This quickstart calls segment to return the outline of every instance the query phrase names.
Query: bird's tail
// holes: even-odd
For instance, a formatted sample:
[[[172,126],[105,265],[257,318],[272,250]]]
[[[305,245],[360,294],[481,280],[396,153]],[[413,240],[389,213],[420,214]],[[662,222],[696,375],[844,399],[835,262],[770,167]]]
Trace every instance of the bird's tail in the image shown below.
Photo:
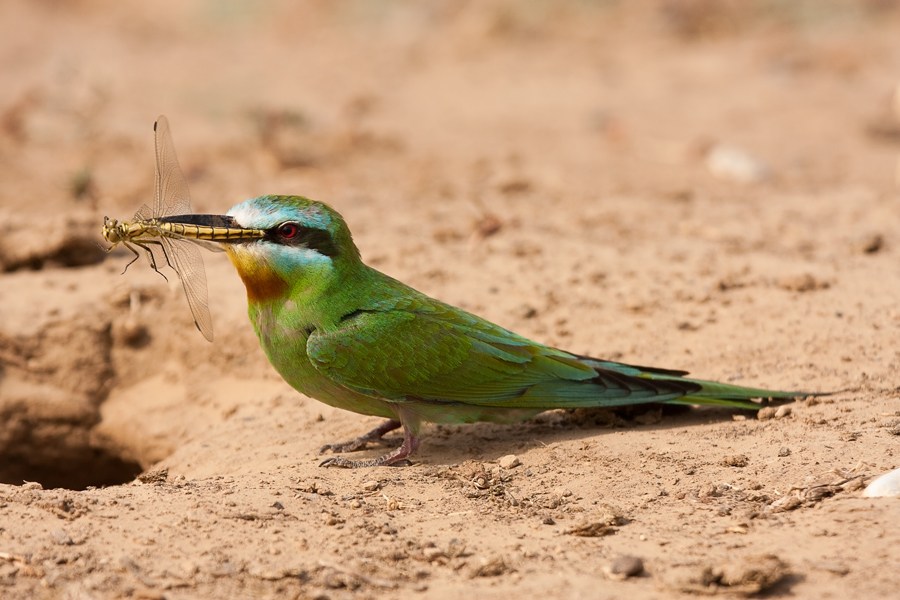
[[[830,393],[795,391],[784,391],[747,387],[684,377],[688,372],[630,365],[584,357],[578,357],[585,363],[599,370],[613,371],[620,374],[661,383],[674,384],[682,388],[684,392],[680,397],[663,400],[664,402],[674,404],[722,406],[755,410],[761,407],[751,399],[788,399],[800,397],[829,395]]]
[[[723,406],[755,410],[761,408],[758,403],[750,402],[754,398],[787,399],[809,396],[827,395],[828,394],[797,391],[783,391],[746,387],[709,381],[686,378],[681,380],[699,384],[700,390],[668,402],[674,404],[700,405]]]

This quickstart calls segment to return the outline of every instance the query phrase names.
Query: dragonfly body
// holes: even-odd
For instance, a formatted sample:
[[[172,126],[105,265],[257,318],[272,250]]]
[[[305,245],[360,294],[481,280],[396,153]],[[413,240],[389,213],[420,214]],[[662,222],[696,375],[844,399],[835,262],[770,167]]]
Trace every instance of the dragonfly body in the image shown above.
[[[130,244],[141,246],[162,237],[186,240],[206,246],[203,242],[226,242],[249,237],[247,230],[224,227],[191,224],[190,221],[197,217],[204,218],[208,215],[185,214],[151,219],[119,222],[106,216],[102,233],[104,238],[113,245],[108,251],[112,250],[117,244],[122,243],[134,251]],[[262,238],[262,231],[256,235]],[[215,250],[222,251],[216,245]]]

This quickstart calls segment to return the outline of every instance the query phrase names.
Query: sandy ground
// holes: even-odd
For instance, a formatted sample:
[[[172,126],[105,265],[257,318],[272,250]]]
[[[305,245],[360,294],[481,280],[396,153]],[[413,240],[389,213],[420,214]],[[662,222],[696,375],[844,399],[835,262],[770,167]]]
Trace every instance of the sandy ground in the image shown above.
[[[766,3],[675,0],[635,2],[314,2],[294,3],[5,0],[0,9],[0,482],[0,598],[509,598],[668,598],[710,593],[808,598],[897,597],[900,580],[900,500],[862,498],[860,488],[878,474],[900,467],[898,159],[900,152],[900,9],[891,1]],[[127,250],[105,256],[96,246],[103,215],[126,219],[152,195],[152,121],[166,113],[197,212],[221,213],[246,198],[271,193],[301,194],[330,203],[345,216],[368,263],[433,296],[470,310],[532,338],[573,351],[638,364],[690,370],[697,377],[770,388],[839,393],[758,413],[717,409],[551,412],[519,425],[428,426],[412,466],[351,471],[319,469],[316,448],[367,431],[379,420],[335,410],[296,393],[268,366],[246,317],[245,291],[223,254],[205,254],[216,340],[209,345],[193,327],[177,278],[161,279],[141,259],[122,276]]]

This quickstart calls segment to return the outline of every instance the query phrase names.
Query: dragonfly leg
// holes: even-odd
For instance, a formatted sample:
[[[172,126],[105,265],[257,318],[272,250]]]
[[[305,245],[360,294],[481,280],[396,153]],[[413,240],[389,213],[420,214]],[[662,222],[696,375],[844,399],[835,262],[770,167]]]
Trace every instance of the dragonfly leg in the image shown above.
[[[128,263],[123,270],[122,274],[124,274],[131,265],[132,264],[139,259],[140,255],[132,245],[132,244],[122,241],[123,245],[127,248],[134,254],[135,258]],[[106,250],[109,252],[115,248],[115,245]]]
[[[141,247],[147,253],[148,259],[152,269],[163,277],[168,282],[168,278],[160,271],[155,257],[149,246],[154,245],[159,246],[166,261],[167,265],[177,271],[170,261],[164,245],[160,241],[154,240],[143,240],[133,242]]]

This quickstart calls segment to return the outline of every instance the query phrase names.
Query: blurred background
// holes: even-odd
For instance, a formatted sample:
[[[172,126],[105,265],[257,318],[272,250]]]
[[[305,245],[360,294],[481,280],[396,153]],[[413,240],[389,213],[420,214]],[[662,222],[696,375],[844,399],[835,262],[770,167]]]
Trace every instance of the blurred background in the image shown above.
[[[196,211],[219,211],[263,191],[303,193],[339,204],[364,195],[387,195],[461,212],[478,197],[524,195],[531,187],[549,191],[564,185],[594,196],[645,191],[672,193],[714,185],[714,179],[753,183],[768,178],[782,190],[839,185],[849,180],[893,192],[898,138],[898,2],[889,0],[729,1],[699,0],[437,1],[341,0],[336,2],[223,0],[140,2],[9,0],[2,5],[1,203],[5,211],[92,209],[126,214],[148,200],[152,173],[152,124],[159,113],[169,116],[181,161],[191,183]]]
[[[835,314],[894,324],[891,255],[896,230],[900,136],[900,2],[889,0],[478,0],[213,1],[5,0],[0,5],[0,337],[0,453],[6,460],[5,482],[87,469],[96,478],[67,481],[73,487],[127,478],[171,452],[199,421],[228,418],[199,387],[228,375],[277,380],[259,350],[244,312],[243,290],[223,256],[207,255],[216,344],[208,345],[193,328],[176,276],[165,282],[139,261],[121,278],[129,253],[121,248],[108,257],[98,246],[103,215],[125,220],[152,197],[153,124],[159,114],[167,115],[196,212],[223,213],[243,199],[271,193],[300,194],[330,203],[346,216],[367,262],[429,293],[548,343],[612,358],[703,371],[701,375],[736,380],[767,373],[766,386],[789,387],[813,378],[837,390],[858,373],[841,348],[878,355],[893,343],[893,329],[836,328]],[[161,381],[189,383],[189,391],[160,393]]]

